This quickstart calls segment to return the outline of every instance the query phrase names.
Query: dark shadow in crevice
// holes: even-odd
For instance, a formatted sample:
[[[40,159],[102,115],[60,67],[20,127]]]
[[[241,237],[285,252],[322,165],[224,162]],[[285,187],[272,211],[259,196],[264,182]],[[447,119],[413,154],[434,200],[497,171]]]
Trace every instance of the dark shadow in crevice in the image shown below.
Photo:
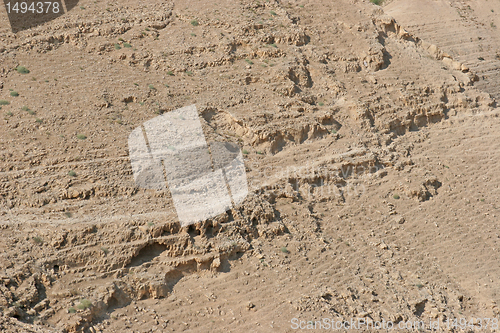
[[[155,242],[145,246],[139,251],[137,255],[133,257],[129,264],[125,267],[135,267],[151,261],[158,256],[167,249],[167,245],[160,244]]]

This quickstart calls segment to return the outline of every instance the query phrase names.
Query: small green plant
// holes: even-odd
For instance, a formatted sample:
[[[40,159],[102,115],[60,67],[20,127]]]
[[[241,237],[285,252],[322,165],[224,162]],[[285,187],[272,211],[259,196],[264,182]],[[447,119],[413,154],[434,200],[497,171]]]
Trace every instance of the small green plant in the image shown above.
[[[192,24],[190,25],[197,26],[199,25],[199,22],[198,21],[194,19],[194,21],[193,19],[190,23]]]
[[[318,105],[320,106],[324,106],[324,103],[323,102],[319,102]]]
[[[76,177],[77,175],[75,171],[72,170],[68,172],[68,175],[72,177]]]
[[[85,140],[87,137],[83,134],[77,134],[77,138],[81,140]]]
[[[13,116],[13,113],[10,111],[9,111],[5,114],[8,116]]]
[[[31,73],[30,72],[26,67],[22,66],[18,66],[16,69],[18,73],[25,74]]]
[[[78,309],[83,310],[90,308],[92,305],[91,301],[90,301],[86,299],[82,299],[78,305],[77,306]]]
[[[8,101],[4,100],[0,100],[0,105],[8,105],[11,103]]]
[[[379,6],[383,3],[383,0],[370,0],[370,2],[376,5],[380,5]]]
[[[15,97],[19,96],[19,93],[15,91],[11,91],[10,94],[10,96]]]
[[[41,119],[37,118],[36,118],[35,122],[39,124],[41,124],[43,121]]]
[[[132,47],[131,44],[127,43],[125,43],[124,42],[123,47],[127,48],[131,48]]]
[[[185,73],[189,76],[193,75],[193,72],[191,71],[186,71]]]
[[[167,70],[167,75],[172,76],[174,75],[173,71],[169,70],[168,72]]]
[[[32,81],[37,81],[36,77],[32,77]]]
[[[245,59],[245,60],[248,64],[253,65],[254,63],[249,59]]]
[[[245,149],[241,152],[246,155],[249,154],[249,151]]]
[[[26,106],[22,106],[24,107],[20,108],[24,111],[28,112],[28,114],[33,115],[36,113],[30,109]]]
[[[85,10],[85,7],[84,6],[80,6],[81,11],[82,10]]]
[[[496,28],[496,26],[493,21],[492,23],[491,21],[490,25],[492,28]]]
[[[332,134],[336,134],[338,132],[334,129],[332,129],[331,132]]]
[[[68,314],[69,313],[73,314],[76,313],[76,309],[74,307],[70,307],[68,310]]]
[[[123,43],[124,39],[120,37],[119,39],[118,37],[118,41],[122,41]]]
[[[393,197],[393,198],[397,200],[401,198],[400,197],[398,194],[394,194]]]
[[[264,152],[260,151],[255,152],[260,155],[263,155],[263,153]]]
[[[276,16],[277,15],[276,12],[272,11],[270,11],[270,13],[272,16]]]
[[[420,283],[419,283],[415,285],[417,286],[416,287],[420,289],[424,287],[424,285]]]
[[[34,238],[33,236],[33,241],[37,244],[41,244],[43,243],[43,239],[41,237],[37,236],[36,236]]]
[[[118,44],[114,44],[114,48],[117,50],[120,50],[121,48],[122,47]]]
[[[64,214],[67,218],[71,218],[72,216],[71,212],[65,212]]]
[[[153,227],[155,224],[153,222],[149,222],[146,224],[150,227]]]
[[[286,254],[290,252],[289,251],[286,247],[282,247],[281,249],[281,253],[282,252]]]
[[[269,45],[273,46],[271,47],[277,48],[278,47],[277,44],[274,43]]]
[[[150,85],[149,83],[148,88],[152,90],[156,90],[156,89],[151,83]]]
[[[109,252],[109,250],[105,247],[101,247],[101,249],[100,247],[101,251],[105,252],[103,253],[107,255]]]

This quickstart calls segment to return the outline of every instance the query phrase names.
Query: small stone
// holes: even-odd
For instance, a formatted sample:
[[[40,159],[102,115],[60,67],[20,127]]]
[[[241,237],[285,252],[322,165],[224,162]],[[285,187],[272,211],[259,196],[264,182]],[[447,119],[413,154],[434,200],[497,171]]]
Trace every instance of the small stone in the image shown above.
[[[389,249],[388,248],[387,243],[386,245],[383,241],[382,243],[379,244],[379,248],[383,250]]]
[[[404,224],[405,222],[405,221],[404,217],[400,216],[399,216],[395,218],[395,222],[399,224]]]
[[[217,270],[221,265],[221,263],[220,258],[216,258],[212,261],[211,266],[211,267],[213,270]]]

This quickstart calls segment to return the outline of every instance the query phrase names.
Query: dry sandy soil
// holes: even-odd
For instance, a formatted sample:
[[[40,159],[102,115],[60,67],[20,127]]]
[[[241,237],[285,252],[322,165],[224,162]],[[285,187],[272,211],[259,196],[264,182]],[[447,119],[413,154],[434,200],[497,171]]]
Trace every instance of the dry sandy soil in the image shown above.
[[[500,3],[496,1],[393,0],[380,7],[366,1],[286,0],[82,1],[69,13],[43,25],[13,34],[4,11],[0,11],[0,99],[10,102],[0,109],[0,332],[293,332],[293,317],[306,322],[327,318],[403,322],[441,320],[439,331],[462,331],[446,327],[443,321],[464,318],[479,332],[479,318],[500,318],[500,282],[500,119],[497,105],[500,94]],[[135,185],[128,153],[127,137],[135,127],[163,113],[194,103],[198,108],[207,139],[237,143],[244,151],[250,192],[244,203],[216,218],[181,229],[169,191],[144,190]],[[20,64],[31,71],[25,75],[15,70]]]

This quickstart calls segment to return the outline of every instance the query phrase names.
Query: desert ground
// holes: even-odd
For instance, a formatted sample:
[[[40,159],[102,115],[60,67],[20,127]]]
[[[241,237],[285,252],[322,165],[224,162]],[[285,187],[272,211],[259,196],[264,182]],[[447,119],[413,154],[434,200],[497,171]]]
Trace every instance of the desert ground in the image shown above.
[[[377,5],[366,0],[250,0],[180,1],[82,0],[71,10],[47,23],[13,33],[3,6],[0,17],[0,332],[297,332],[326,318],[337,321],[365,320],[358,332],[496,332],[500,315],[500,1],[488,0],[388,0]],[[188,105],[196,105],[207,141],[237,143],[244,155],[249,191],[245,201],[224,214],[181,228],[169,190],[140,189],[134,181],[127,140],[133,130],[150,119]],[[366,326],[391,321],[396,329]]]

